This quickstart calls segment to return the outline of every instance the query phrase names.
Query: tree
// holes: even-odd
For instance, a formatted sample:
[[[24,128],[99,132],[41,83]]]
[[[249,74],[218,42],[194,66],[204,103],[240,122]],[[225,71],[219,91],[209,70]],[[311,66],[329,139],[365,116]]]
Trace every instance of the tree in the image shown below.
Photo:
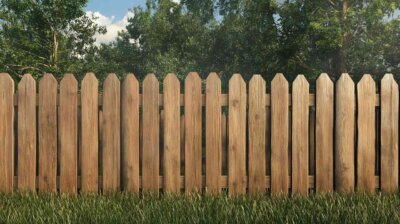
[[[79,62],[94,46],[95,41],[94,36],[97,32],[104,33],[106,29],[98,26],[94,23],[93,18],[89,18],[83,10],[87,3],[87,0],[71,0],[67,1],[57,0],[3,0],[0,4],[0,34],[1,40],[0,44],[6,48],[1,54],[1,69],[9,72],[15,76],[21,75],[26,72],[30,72],[37,75],[47,72],[52,72],[58,75],[62,73],[67,72]]]

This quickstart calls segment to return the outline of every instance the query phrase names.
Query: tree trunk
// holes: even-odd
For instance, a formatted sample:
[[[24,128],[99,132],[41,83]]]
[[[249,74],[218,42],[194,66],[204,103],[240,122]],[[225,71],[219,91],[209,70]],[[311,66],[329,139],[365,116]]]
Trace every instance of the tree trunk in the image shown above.
[[[342,73],[346,73],[348,72],[346,64],[347,62],[347,58],[349,43],[350,38],[349,37],[349,32],[347,26],[346,28],[347,19],[347,15],[349,7],[349,3],[348,0],[343,0],[342,5],[341,12],[341,16],[340,20],[342,28],[341,45],[337,52],[335,63],[335,67],[334,71],[336,76],[339,77]]]
[[[51,67],[55,67],[57,66],[58,52],[59,43],[58,40],[58,35],[56,31],[54,31],[53,36],[53,47],[50,57],[50,65]]]

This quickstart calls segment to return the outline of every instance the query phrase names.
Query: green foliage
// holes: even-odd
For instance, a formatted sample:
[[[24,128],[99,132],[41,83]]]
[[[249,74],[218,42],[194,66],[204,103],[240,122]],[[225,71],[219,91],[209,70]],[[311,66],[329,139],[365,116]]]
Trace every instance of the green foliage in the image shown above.
[[[343,72],[348,72],[357,80],[363,73],[370,73],[377,78],[388,72],[400,74],[400,5],[398,0],[333,0],[325,1],[303,0],[260,0],[256,1],[238,0],[183,0],[178,4],[171,0],[147,0],[146,6],[131,9],[134,15],[127,26],[111,44],[95,45],[94,34],[105,32],[104,28],[97,25],[83,12],[87,0],[3,0],[0,4],[0,70],[9,72],[16,77],[28,71],[38,76],[46,72],[52,72],[59,76],[66,72],[73,72],[80,77],[89,71],[95,72],[101,81],[109,73],[114,72],[121,76],[132,71],[141,80],[147,73],[155,73],[161,80],[168,72],[176,73],[181,80],[190,72],[197,71],[204,78],[211,72],[217,72],[221,77],[225,89],[229,79],[233,73],[241,73],[246,80],[256,73],[262,74],[269,81],[276,72],[283,72],[290,81],[298,74],[304,74],[311,82],[322,72],[327,72],[334,80]]]
[[[28,194],[16,194],[0,195],[0,223],[7,223],[344,223],[400,223],[400,199],[399,195],[354,195],[344,196],[336,195],[301,197],[291,197],[273,198],[266,196],[252,197],[229,197],[225,196],[211,197],[197,195],[189,196],[134,196],[125,194],[105,195],[81,195],[76,197]]]

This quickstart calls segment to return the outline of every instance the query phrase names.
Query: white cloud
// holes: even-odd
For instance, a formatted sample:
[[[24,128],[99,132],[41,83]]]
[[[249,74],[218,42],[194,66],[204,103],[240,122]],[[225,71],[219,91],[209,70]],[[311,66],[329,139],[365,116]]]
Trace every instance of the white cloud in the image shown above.
[[[115,39],[120,31],[125,30],[127,25],[128,25],[128,19],[134,16],[133,12],[129,11],[127,13],[121,20],[115,20],[115,16],[108,17],[104,15],[99,12],[95,12],[89,11],[85,13],[90,17],[93,16],[97,17],[96,21],[95,22],[100,25],[106,27],[107,31],[107,33],[103,35],[104,34],[97,34],[95,35],[96,41],[96,43],[100,44],[101,43],[109,43]]]

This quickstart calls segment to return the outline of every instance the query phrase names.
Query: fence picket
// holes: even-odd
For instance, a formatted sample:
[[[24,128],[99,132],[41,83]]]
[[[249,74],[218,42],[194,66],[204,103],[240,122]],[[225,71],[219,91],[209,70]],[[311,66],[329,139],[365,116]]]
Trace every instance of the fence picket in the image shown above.
[[[375,190],[375,134],[375,99],[376,89],[374,81],[370,75],[364,75],[357,86],[358,118],[358,131],[357,164],[357,191],[373,193]]]
[[[180,152],[181,154],[180,145],[180,132],[176,130],[180,130],[180,83],[177,77],[173,74],[168,74],[164,81],[164,150],[164,183],[165,191],[169,193],[180,193],[180,160]]]
[[[303,75],[299,75],[293,83],[292,100],[292,118],[293,116],[292,130],[292,193],[306,195],[308,192],[309,155],[309,85],[307,81]]]
[[[283,74],[277,74],[272,81],[271,86],[271,192],[273,195],[282,194],[288,194],[289,182],[288,176],[289,174],[288,166],[289,162],[288,156],[289,126],[289,108],[288,87],[288,83]]]
[[[14,168],[14,107],[13,109],[14,103],[13,97],[14,91],[14,82],[10,75],[5,73],[1,73],[0,76],[0,142],[0,192],[7,193],[12,192],[13,188]]]
[[[118,78],[115,74],[109,74],[103,84],[103,120],[102,118],[103,126],[102,146],[103,152],[103,191],[107,192],[120,190],[120,92],[120,82]]]
[[[216,73],[211,73],[208,77],[206,81],[206,148],[206,188],[208,193],[218,193],[220,190],[219,184],[219,180],[221,173],[221,160],[222,142],[221,127],[222,129],[221,120],[221,81]]]
[[[78,82],[72,74],[66,74],[60,83],[60,100],[59,113],[60,117],[59,122],[60,148],[60,192],[62,193],[77,194],[78,158],[78,112]]]
[[[381,141],[381,191],[387,193],[398,191],[398,174],[399,170],[398,159],[399,154],[398,150],[399,110],[399,92],[398,85],[394,79],[392,74],[386,74],[381,81],[381,134],[380,132]]]
[[[139,82],[133,74],[128,74],[124,79],[122,83],[121,98],[121,124],[122,144],[121,159],[122,164],[121,168],[122,182],[122,188],[126,191],[133,193],[139,193]]]
[[[36,136],[37,132],[36,125],[36,82],[30,74],[25,74],[18,85],[18,159],[18,189],[23,190],[36,191],[36,165],[37,159],[36,146],[37,140]]]
[[[85,75],[85,76],[81,84],[81,132],[82,138],[81,163],[81,176],[82,182],[81,186],[82,192],[91,193],[97,192],[99,188],[98,185],[98,180],[99,172],[98,174],[99,160],[98,156],[99,152],[99,115],[98,84],[98,80],[92,72]]]
[[[185,193],[194,193],[201,192],[202,184],[202,108],[201,79],[197,73],[189,73],[185,80],[185,128]]]
[[[229,134],[228,165],[228,170],[229,192],[230,195],[237,195],[246,193],[246,184],[247,180],[246,173],[246,97],[246,84],[240,74],[235,74],[229,81]]]
[[[56,192],[57,188],[56,184],[57,166],[57,97],[57,82],[53,75],[49,74],[45,74],[39,82],[39,190],[45,192]]]
[[[254,75],[250,81],[249,86],[249,127],[248,125],[249,133],[249,147],[248,156],[249,176],[248,180],[249,180],[248,186],[250,194],[259,194],[265,192],[266,186],[265,187],[266,165],[266,118],[266,84],[263,78],[259,75]]]
[[[159,112],[159,82],[154,74],[149,74],[143,82],[143,141],[142,164],[142,187],[144,192],[158,193],[159,189],[159,159],[160,161],[159,152],[160,115]]]
[[[350,76],[346,73],[343,73],[339,79],[336,86],[336,110],[335,143],[335,176],[336,190],[347,193],[354,190],[355,182],[355,169],[354,154],[355,150],[354,146],[355,114],[355,94],[354,83]]]
[[[333,142],[334,132],[334,87],[333,83],[327,74],[323,72],[316,81],[316,110],[315,143],[315,169],[316,167],[315,176],[316,183],[315,186],[317,193],[327,193],[332,192],[334,183],[333,179],[334,173],[333,164],[334,146]]]

